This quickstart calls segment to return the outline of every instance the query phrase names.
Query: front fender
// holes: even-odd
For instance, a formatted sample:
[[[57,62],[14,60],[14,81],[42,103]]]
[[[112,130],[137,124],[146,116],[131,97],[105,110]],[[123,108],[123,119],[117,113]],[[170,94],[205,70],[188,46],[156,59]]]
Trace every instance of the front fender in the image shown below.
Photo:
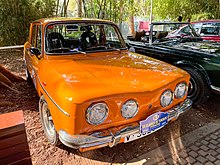
[[[187,61],[183,60],[180,61],[178,61],[174,63],[174,65],[180,68],[184,66],[190,67],[195,69],[196,70],[197,70],[203,75],[206,80],[207,83],[210,87],[211,83],[210,79],[206,71],[203,67],[203,66],[197,63]]]

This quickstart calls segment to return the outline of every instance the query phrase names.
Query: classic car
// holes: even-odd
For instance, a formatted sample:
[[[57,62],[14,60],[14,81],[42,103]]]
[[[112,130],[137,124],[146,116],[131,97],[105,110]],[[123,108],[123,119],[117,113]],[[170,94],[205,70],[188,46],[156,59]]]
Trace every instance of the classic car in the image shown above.
[[[193,22],[192,23],[193,28],[198,32],[196,33],[199,33],[204,40],[209,40],[213,41],[220,42],[220,20],[205,20],[201,21]]]
[[[129,36],[127,43],[130,47],[130,51],[138,53],[152,57],[166,62],[176,66],[185,70],[191,75],[189,88],[188,91],[188,97],[193,101],[194,105],[198,105],[203,103],[208,100],[211,94],[211,90],[217,93],[220,93],[220,43],[208,41],[204,41],[196,32],[189,23],[182,23],[160,22],[155,22],[151,24],[149,32],[137,33],[135,37]],[[142,36],[139,34],[143,34]]]
[[[45,134],[50,143],[57,145],[59,141],[69,147],[83,151],[94,149],[106,146],[112,147],[119,143],[125,143],[148,135],[164,127],[169,121],[173,121],[177,119],[179,115],[192,107],[192,101],[186,98],[189,81],[190,77],[188,73],[176,67],[152,58],[133,53],[128,52],[126,45],[118,28],[115,24],[109,21],[78,18],[51,18],[49,19],[41,19],[31,23],[29,40],[25,43],[24,50],[24,57],[27,68],[27,80],[32,81],[40,98],[39,101],[39,109],[42,126]]]

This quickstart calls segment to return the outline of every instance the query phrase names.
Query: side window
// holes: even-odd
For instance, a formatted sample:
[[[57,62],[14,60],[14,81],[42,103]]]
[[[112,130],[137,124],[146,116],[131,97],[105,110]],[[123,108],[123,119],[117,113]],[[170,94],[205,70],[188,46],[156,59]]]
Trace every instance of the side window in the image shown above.
[[[115,27],[109,26],[105,26],[106,39],[109,41],[119,41],[118,36],[114,28]]]
[[[106,38],[106,42],[108,46],[109,44],[109,47],[116,48],[116,49],[124,47],[124,46],[120,40],[120,38],[118,37],[120,37],[117,32],[117,30],[114,26],[108,25],[104,25],[104,30]]]
[[[32,30],[31,43],[32,47],[35,47],[36,43],[36,34],[37,26],[35,25],[34,24]]]
[[[42,35],[42,26],[40,25],[38,25],[37,30],[37,35],[36,42],[37,40],[36,44],[36,48],[40,49],[38,50],[41,51],[41,49],[42,43],[41,45],[42,38],[41,40],[42,36],[41,33]]]
[[[216,24],[212,23],[204,23],[201,30],[201,35],[218,35],[219,31],[218,33],[218,26]]]

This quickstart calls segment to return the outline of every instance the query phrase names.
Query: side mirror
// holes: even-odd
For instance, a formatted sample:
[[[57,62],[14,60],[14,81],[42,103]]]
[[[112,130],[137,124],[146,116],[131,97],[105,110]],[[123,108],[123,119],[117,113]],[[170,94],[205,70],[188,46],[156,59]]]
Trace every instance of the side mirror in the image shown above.
[[[38,48],[32,47],[30,49],[31,54],[38,56],[41,54],[40,50]]]

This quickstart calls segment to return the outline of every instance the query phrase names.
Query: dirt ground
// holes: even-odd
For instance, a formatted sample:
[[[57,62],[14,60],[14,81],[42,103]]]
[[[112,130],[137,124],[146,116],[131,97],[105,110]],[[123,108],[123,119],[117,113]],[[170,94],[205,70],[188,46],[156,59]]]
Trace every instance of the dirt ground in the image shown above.
[[[5,104],[0,107],[0,114],[1,114],[18,110],[23,110],[24,114],[27,136],[32,159],[33,165],[46,164],[60,165],[67,164],[101,164],[122,163],[126,163],[127,161],[166,143],[171,140],[187,133],[210,122],[215,119],[220,118],[220,110],[219,105],[220,99],[220,95],[213,95],[206,104],[196,108],[192,108],[191,110],[180,116],[176,122],[171,123],[159,131],[147,137],[125,144],[120,144],[112,148],[107,147],[82,153],[78,151],[64,146],[56,147],[49,144],[45,138],[40,122],[38,110],[38,97],[33,86],[25,81],[18,83],[16,83],[14,87],[18,89],[21,93],[16,93],[0,87],[0,102],[5,102]],[[25,69],[22,54],[22,50],[12,49],[14,50],[0,50],[0,63],[9,70],[25,79]]]

